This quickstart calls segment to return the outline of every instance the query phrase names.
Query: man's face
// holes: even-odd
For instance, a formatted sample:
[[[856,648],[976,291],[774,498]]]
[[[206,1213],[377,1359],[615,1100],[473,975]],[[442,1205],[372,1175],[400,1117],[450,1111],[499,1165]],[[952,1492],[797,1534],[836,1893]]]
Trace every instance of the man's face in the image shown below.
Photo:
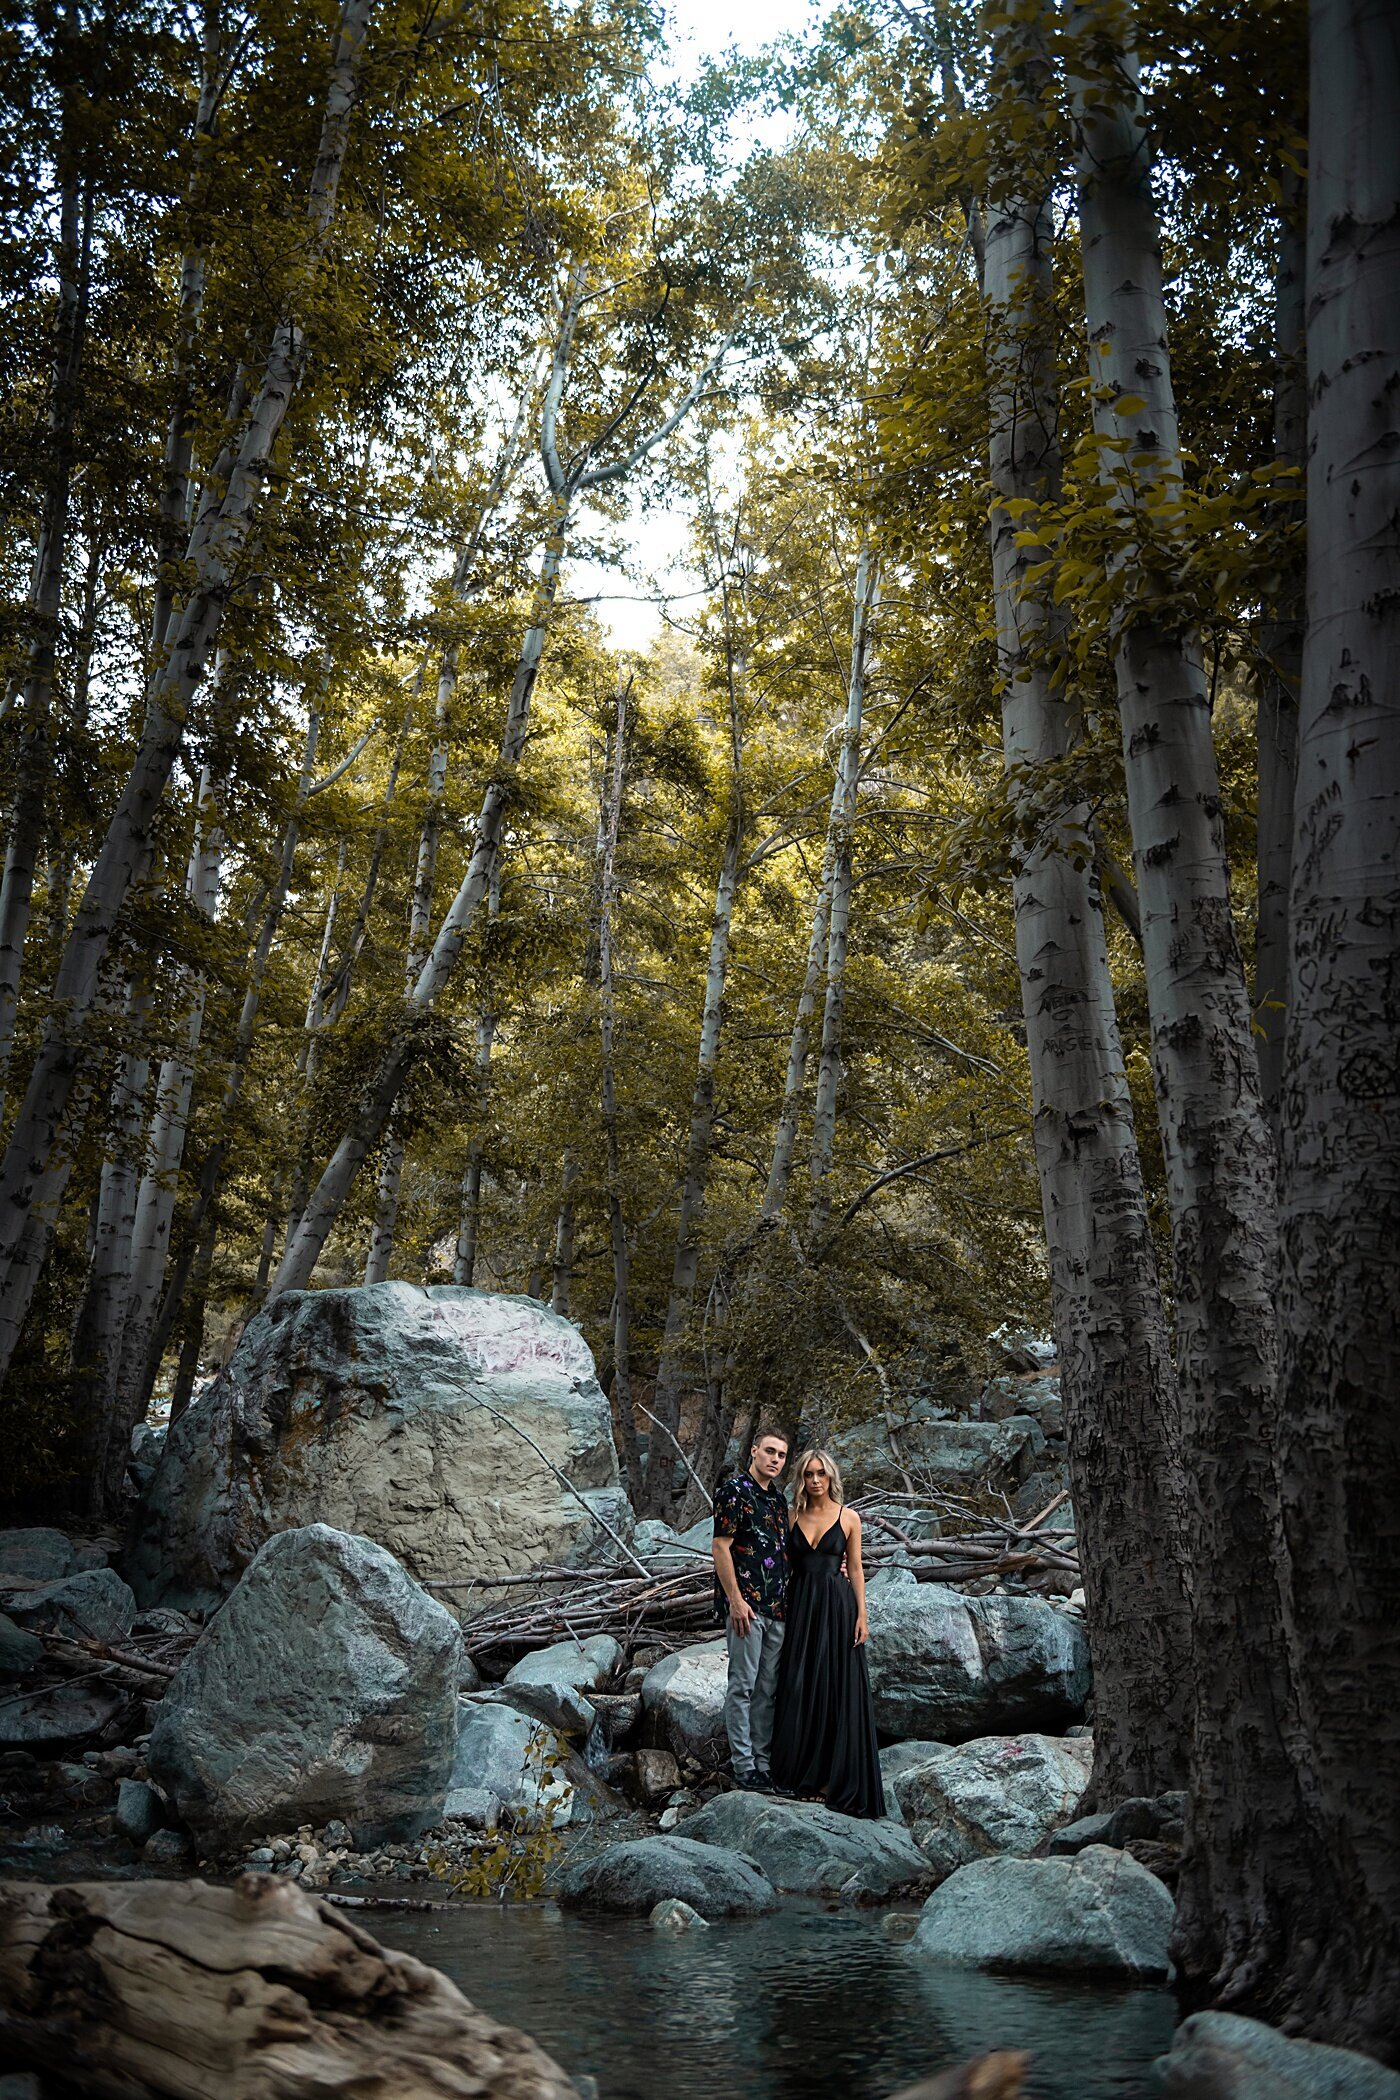
[[[755,1479],[770,1484],[780,1477],[786,1466],[788,1449],[785,1441],[775,1436],[761,1438],[751,1449],[750,1470]]]

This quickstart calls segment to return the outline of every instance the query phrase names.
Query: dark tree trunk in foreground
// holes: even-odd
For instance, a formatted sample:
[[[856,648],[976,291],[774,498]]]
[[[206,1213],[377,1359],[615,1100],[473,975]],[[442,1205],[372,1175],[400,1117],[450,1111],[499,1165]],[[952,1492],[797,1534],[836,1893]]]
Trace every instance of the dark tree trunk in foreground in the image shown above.
[[[1184,1485],[1179,1466],[1179,1407],[1111,985],[1097,872],[1086,845],[1090,811],[1082,805],[1053,815],[1040,806],[1046,767],[1063,758],[1075,740],[1070,705],[1052,683],[1057,657],[1056,614],[1025,576],[1041,551],[1017,545],[1022,506],[1057,500],[1060,477],[1049,209],[1013,198],[987,212],[984,283],[988,301],[992,482],[998,498],[991,525],[1006,764],[1025,825],[1014,881],[1018,955],[1034,1097],[1036,1153],[1050,1258],[1053,1318],[1061,1356],[1071,1474],[1095,1680],[1095,1794],[1101,1805],[1186,1784],[1189,1749],[1190,1630],[1184,1562]]]
[[[1301,573],[1287,575],[1260,639],[1268,661],[1258,707],[1258,893],[1254,1004],[1262,1094],[1267,1113],[1277,1128],[1289,991],[1289,898],[1294,821],[1298,704],[1304,624]],[[1307,403],[1303,331],[1305,253],[1300,199],[1290,191],[1281,214],[1275,300],[1276,375],[1274,413],[1276,464],[1301,471],[1305,461]]]
[[[1148,142],[1133,53],[1122,42],[1132,14],[1115,0],[1092,0],[1073,9],[1085,298],[1105,499],[1119,511],[1121,540],[1115,571],[1122,603],[1116,666],[1126,783],[1140,902],[1155,1085],[1171,1218],[1183,1442],[1192,1498],[1194,1743],[1192,1800],[1173,1949],[1187,2000],[1256,2009],[1267,2002],[1281,1945],[1270,1922],[1291,1891],[1312,1878],[1290,1853],[1300,1808],[1288,1740],[1295,1728],[1282,1631],[1280,1522],[1274,1464],[1276,1231],[1273,1142],[1263,1114],[1248,995],[1234,927],[1207,682],[1196,637],[1162,601],[1161,576],[1170,569],[1182,473]]]
[[[1308,615],[1300,716],[1299,785],[1292,898],[1293,998],[1284,1086],[1281,1172],[1280,1457],[1290,1569],[1289,1646],[1301,1705],[1313,1829],[1294,1838],[1317,1880],[1289,1922],[1280,2007],[1310,2035],[1400,2061],[1400,1177],[1400,334],[1400,46],[1394,10],[1369,0],[1314,0],[1307,328],[1310,408]]]

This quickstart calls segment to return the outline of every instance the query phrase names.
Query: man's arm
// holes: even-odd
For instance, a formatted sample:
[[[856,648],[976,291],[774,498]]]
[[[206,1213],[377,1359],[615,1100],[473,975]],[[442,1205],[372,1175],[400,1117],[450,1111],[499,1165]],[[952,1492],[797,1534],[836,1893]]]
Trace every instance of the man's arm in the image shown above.
[[[732,1539],[715,1535],[712,1545],[712,1557],[719,1581],[729,1607],[730,1624],[737,1635],[742,1638],[750,1631],[755,1613],[740,1592],[733,1562]]]

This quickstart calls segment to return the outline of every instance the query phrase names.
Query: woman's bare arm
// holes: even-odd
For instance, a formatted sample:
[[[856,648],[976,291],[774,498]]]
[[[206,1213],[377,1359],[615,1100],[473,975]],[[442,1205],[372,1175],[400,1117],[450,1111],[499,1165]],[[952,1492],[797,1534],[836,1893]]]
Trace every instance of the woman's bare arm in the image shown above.
[[[868,1642],[868,1628],[861,1544],[862,1530],[860,1517],[848,1508],[841,1513],[846,1546],[846,1569],[854,1592],[857,1609],[855,1645],[860,1646]]]

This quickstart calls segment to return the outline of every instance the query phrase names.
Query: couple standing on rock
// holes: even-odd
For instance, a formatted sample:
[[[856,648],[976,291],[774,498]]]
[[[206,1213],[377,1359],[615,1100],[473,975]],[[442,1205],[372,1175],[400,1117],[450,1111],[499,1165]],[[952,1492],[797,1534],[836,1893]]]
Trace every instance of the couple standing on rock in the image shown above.
[[[713,1554],[717,1579],[717,1604],[727,1625],[728,1677],[724,1713],[735,1780],[740,1789],[822,1799],[829,1808],[854,1816],[878,1820],[885,1812],[872,1699],[864,1649],[868,1637],[859,1517],[841,1502],[840,1474],[827,1452],[808,1450],[799,1465],[792,1509],[780,1484],[788,1459],[788,1439],[781,1431],[764,1427],[754,1437],[747,1468],[722,1481],[715,1497]]]

